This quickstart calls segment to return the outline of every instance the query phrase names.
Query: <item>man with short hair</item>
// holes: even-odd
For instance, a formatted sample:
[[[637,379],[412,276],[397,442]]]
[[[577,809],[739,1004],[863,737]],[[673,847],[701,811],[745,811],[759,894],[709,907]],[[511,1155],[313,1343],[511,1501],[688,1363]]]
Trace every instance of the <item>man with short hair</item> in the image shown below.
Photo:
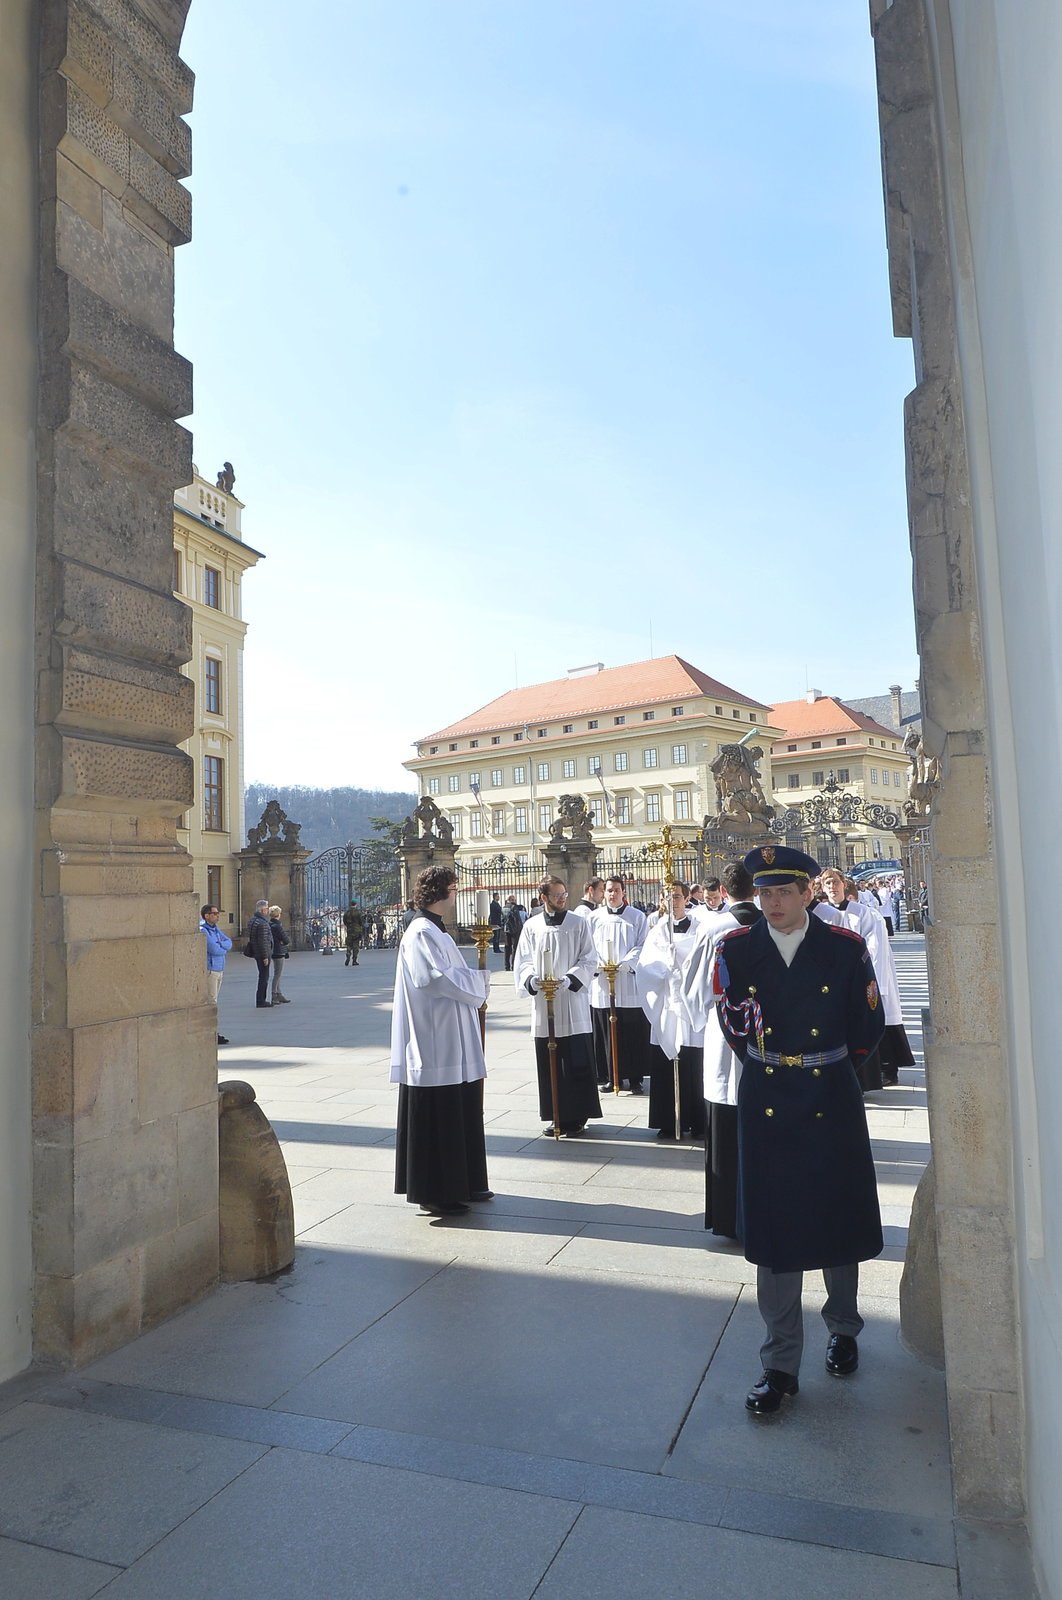
[[[345,945],[346,953],[344,965],[358,966],[358,954],[364,933],[364,919],[363,914],[356,901],[351,899],[348,909],[343,914],[342,920],[345,933]]]
[[[273,938],[268,915],[269,907],[268,899],[256,900],[254,913],[247,927],[248,942],[257,965],[258,974],[256,1008],[270,1008],[270,1002],[266,999],[273,953]]]
[[[599,964],[613,959],[620,965],[615,977],[615,1002],[619,1082],[627,1081],[631,1094],[642,1095],[644,1075],[649,1066],[649,1024],[640,1002],[635,976],[638,957],[647,934],[646,916],[627,902],[625,878],[617,873],[604,879],[604,903],[587,919]],[[599,1090],[613,1087],[609,986],[606,975],[599,970],[591,981],[590,996],[594,1055]]]
[[[549,1123],[545,1134],[575,1135],[583,1131],[588,1120],[603,1117],[595,1079],[587,987],[597,966],[595,947],[586,919],[567,913],[567,888],[561,879],[548,875],[539,885],[540,914],[526,919],[515,954],[514,981],[516,990],[532,996],[531,1029],[534,1036],[541,1116]],[[554,1125],[549,1048],[548,1006],[541,987],[544,977],[560,980],[553,1002],[558,1084],[557,1121]]]
[[[585,883],[583,889],[583,898],[577,905],[571,908],[571,914],[580,916],[588,919],[594,915],[604,902],[606,883],[605,879],[601,877],[594,877]]]
[[[497,891],[495,889],[491,896],[488,913],[488,923],[492,931],[492,953],[500,953],[498,940],[502,932],[503,914]]]
[[[503,924],[504,934],[504,958],[506,971],[512,970],[515,952],[527,914],[526,908],[513,895],[509,895],[506,900]]]
[[[747,1259],[757,1266],[757,1298],[767,1331],[761,1354],[764,1373],[745,1398],[746,1410],[758,1417],[777,1412],[785,1398],[797,1394],[803,1341],[801,1298],[804,1270],[822,1268],[828,1297],[822,1314],[829,1333],[825,1368],[834,1377],[848,1377],[858,1367],[858,1262],[878,1256],[883,1243],[874,1164],[855,1064],[876,1049],[883,1029],[882,1007],[866,942],[854,931],[808,915],[811,880],[820,873],[817,863],[799,851],[772,845],[751,851],[743,860],[759,895],[763,920],[726,932],[716,946],[715,983],[723,1032],[744,1063],[738,1093],[738,1231]]]
[[[201,908],[200,932],[206,936],[206,954],[208,985],[210,997],[216,1008],[224,974],[226,954],[232,949],[232,940],[218,925],[219,907],[204,904]],[[229,1039],[217,1033],[217,1045],[227,1044]]]
[[[720,878],[714,876],[706,880],[704,887],[704,904],[710,911],[719,911],[724,909],[724,897]]]

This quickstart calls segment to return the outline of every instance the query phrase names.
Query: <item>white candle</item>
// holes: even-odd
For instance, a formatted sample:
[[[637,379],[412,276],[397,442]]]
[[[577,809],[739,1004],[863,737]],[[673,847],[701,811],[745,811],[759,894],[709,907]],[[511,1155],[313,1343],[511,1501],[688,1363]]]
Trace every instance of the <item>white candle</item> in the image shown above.
[[[550,980],[553,976],[552,950],[549,944],[544,944],[542,948],[542,977]]]
[[[615,964],[615,948],[614,939],[610,937],[608,943],[608,961],[610,965]]]
[[[477,921],[481,924],[487,923],[489,912],[489,896],[487,891],[481,889],[476,892],[476,915]]]

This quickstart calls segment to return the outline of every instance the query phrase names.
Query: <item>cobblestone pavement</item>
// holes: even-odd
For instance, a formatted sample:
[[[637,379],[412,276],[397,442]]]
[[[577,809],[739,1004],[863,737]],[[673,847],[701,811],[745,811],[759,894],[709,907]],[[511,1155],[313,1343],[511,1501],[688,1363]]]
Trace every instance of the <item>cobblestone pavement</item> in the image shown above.
[[[861,1369],[843,1384],[824,1373],[820,1285],[808,1277],[806,1360],[798,1398],[776,1419],[759,1423],[744,1413],[743,1394],[760,1370],[753,1274],[737,1247],[703,1233],[703,1150],[662,1144],[645,1128],[647,1099],[613,1097],[583,1139],[556,1142],[542,1138],[525,1006],[498,972],[488,1020],[487,1148],[495,1199],[459,1219],[425,1219],[393,1192],[394,1094],[386,1079],[394,952],[365,952],[357,969],[334,957],[293,956],[284,986],[293,1004],[264,1013],[253,1008],[254,969],[234,952],[220,1000],[221,1076],[248,1078],[285,1145],[300,1241],[295,1268],[272,1283],[233,1285],[74,1376],[32,1372],[0,1389],[0,1593],[8,1600],[77,1600],[102,1593],[117,1600],[337,1600],[337,1596],[511,1600],[710,1594],[716,1599],[888,1594],[892,1600],[943,1600],[961,1593],[1019,1593],[1020,1549],[952,1522],[943,1375],[906,1354],[897,1337],[897,1292],[912,1194],[929,1152],[922,1068],[869,1098],[887,1247],[862,1273]],[[908,1032],[919,1058],[926,975],[921,937],[896,940]]]

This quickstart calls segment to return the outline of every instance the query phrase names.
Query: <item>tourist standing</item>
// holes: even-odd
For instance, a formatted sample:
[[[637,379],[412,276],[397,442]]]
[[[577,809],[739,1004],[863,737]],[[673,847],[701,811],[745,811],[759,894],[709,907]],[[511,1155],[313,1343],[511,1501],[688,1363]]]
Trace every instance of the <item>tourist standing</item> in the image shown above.
[[[270,930],[273,943],[271,970],[272,979],[270,999],[272,1005],[289,1003],[288,998],[282,994],[280,986],[284,969],[284,963],[288,955],[289,939],[282,925],[282,908],[275,905],[269,907]]]
[[[269,902],[263,899],[256,902],[255,909],[247,929],[247,949],[256,961],[257,973],[256,1008],[268,1008],[270,1004],[267,995],[273,952],[273,938],[268,916]]]
[[[216,1009],[224,974],[226,956],[232,947],[232,939],[218,927],[219,907],[204,904],[201,908],[200,932],[206,936],[206,958],[209,995]],[[226,1044],[230,1041],[218,1032],[217,1044]]]
[[[445,1215],[467,1212],[468,1202],[492,1199],[488,1185],[483,1120],[483,1085],[486,1069],[480,1034],[479,1010],[489,992],[489,971],[469,969],[445,926],[444,915],[456,897],[456,874],[449,868],[427,868],[418,875],[414,887],[413,916],[399,944],[392,1020],[391,1081],[399,1085],[395,1192],[420,1205],[422,1214]]]

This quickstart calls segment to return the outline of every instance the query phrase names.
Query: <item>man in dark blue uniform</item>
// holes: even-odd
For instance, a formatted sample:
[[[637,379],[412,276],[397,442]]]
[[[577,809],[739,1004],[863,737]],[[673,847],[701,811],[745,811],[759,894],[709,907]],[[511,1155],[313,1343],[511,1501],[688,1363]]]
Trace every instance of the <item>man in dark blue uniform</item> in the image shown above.
[[[874,1164],[855,1064],[876,1048],[884,1028],[883,1011],[867,946],[858,934],[808,916],[811,881],[821,870],[808,855],[783,847],[763,846],[745,857],[764,913],[761,921],[731,930],[720,940],[715,982],[722,1028],[744,1063],[738,1094],[738,1231],[747,1259],[757,1266],[757,1296],[768,1334],[761,1350],[763,1376],[746,1397],[746,1407],[757,1416],[777,1412],[784,1398],[796,1394],[803,1341],[801,1298],[804,1270],[822,1269],[826,1282],[827,1372],[842,1378],[858,1366],[857,1337],[864,1324],[857,1311],[858,1262],[878,1256],[883,1246]]]

